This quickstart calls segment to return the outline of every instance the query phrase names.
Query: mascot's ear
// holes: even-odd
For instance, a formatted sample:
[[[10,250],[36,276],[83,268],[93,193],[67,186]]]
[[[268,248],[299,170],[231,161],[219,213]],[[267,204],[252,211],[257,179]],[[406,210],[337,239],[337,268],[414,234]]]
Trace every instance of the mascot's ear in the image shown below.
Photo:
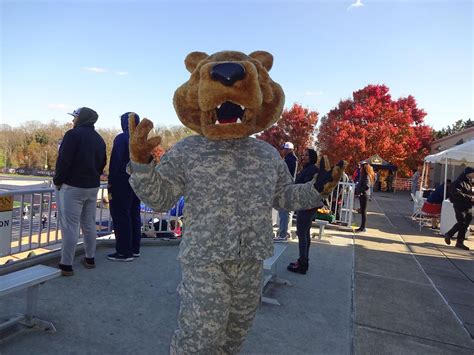
[[[196,52],[192,52],[186,56],[185,61],[185,65],[187,70],[192,73],[197,66],[199,62],[209,57],[209,55],[203,52],[194,51]]]
[[[270,71],[272,67],[273,63],[273,56],[269,53],[265,51],[256,51],[249,54],[250,57],[255,59],[259,61],[264,66],[267,71]]]

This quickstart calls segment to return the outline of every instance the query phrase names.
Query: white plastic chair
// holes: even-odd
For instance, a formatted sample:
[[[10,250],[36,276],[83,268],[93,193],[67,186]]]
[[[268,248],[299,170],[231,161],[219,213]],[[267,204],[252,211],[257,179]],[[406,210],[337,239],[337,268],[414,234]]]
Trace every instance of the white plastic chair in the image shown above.
[[[412,193],[411,192],[411,197],[413,201],[413,208],[412,219],[416,219],[416,218],[421,216],[421,209],[423,205],[424,201],[424,199],[416,196]]]

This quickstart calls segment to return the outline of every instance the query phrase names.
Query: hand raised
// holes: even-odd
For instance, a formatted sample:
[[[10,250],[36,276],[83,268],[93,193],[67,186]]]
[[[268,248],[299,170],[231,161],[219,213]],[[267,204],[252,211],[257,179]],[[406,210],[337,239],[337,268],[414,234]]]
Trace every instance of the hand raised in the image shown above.
[[[328,159],[324,155],[320,163],[320,170],[316,179],[315,188],[323,195],[328,195],[332,192],[339,182],[347,166],[347,162],[343,160],[339,161],[339,163],[331,168]]]
[[[149,120],[145,118],[140,122],[137,127],[135,120],[135,114],[130,112],[129,117],[129,126],[130,136],[129,145],[130,155],[130,159],[134,162],[145,164],[151,163],[152,157],[152,150],[156,148],[161,142],[161,136],[156,136],[148,139],[148,134],[153,128],[153,123]]]

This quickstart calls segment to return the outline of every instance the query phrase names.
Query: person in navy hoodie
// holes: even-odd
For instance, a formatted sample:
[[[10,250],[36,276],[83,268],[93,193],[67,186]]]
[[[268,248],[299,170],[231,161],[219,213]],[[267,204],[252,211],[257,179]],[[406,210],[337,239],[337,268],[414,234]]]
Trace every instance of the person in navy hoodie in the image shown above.
[[[130,160],[129,153],[129,130],[128,123],[129,117],[134,116],[137,125],[139,122],[139,116],[133,112],[126,112],[121,117],[121,124],[123,132],[117,135],[114,140],[109,167],[109,180],[108,187],[110,206],[110,211],[113,222],[116,244],[116,252],[108,255],[107,258],[113,261],[133,261],[135,257],[140,257],[140,252],[141,226],[140,201],[132,189],[128,181],[130,176],[126,171],[127,164]]]

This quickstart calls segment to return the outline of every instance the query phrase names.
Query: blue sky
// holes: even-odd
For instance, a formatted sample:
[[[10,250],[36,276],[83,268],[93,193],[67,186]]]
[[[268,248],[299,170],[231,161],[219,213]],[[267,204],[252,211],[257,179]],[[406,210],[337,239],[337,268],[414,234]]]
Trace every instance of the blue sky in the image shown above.
[[[266,50],[274,54],[274,65],[270,74],[285,90],[287,107],[297,102],[324,115],[353,92],[369,84],[386,84],[394,98],[411,94],[428,114],[424,121],[438,130],[460,119],[473,118],[473,2],[469,0],[423,1],[372,1],[368,0],[300,1],[272,1],[268,0],[238,1],[42,1],[0,0],[1,26],[1,105],[0,122],[16,126],[31,120],[69,122],[71,117],[65,114],[81,106],[91,107],[99,113],[98,128],[120,128],[118,116],[127,111],[134,111],[161,126],[180,125],[172,105],[173,92],[190,76],[184,66],[184,59],[189,52],[197,50],[209,53],[227,49],[249,53],[256,50]]]

